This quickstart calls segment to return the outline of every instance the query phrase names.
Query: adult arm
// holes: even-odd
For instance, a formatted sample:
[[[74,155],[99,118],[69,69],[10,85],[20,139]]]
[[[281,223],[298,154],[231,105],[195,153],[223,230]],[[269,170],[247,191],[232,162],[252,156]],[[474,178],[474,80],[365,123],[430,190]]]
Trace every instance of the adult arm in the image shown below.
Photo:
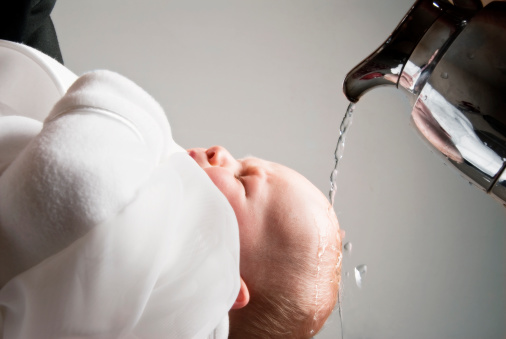
[[[0,39],[23,43],[32,47],[48,55],[62,63],[63,61],[55,29],[51,19],[50,14],[57,0],[2,0],[0,3]]]

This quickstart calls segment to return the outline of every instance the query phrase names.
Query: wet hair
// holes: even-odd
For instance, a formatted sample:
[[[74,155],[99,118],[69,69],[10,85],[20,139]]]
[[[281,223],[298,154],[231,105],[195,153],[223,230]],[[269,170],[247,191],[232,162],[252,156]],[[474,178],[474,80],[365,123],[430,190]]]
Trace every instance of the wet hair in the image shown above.
[[[250,290],[250,302],[244,308],[230,311],[230,327],[229,338],[245,339],[250,338],[310,338],[317,334],[336,305],[339,291],[341,262],[341,243],[336,243],[319,257],[312,249],[302,249],[296,257],[288,258],[271,258],[267,263],[270,272],[275,272],[261,288]]]

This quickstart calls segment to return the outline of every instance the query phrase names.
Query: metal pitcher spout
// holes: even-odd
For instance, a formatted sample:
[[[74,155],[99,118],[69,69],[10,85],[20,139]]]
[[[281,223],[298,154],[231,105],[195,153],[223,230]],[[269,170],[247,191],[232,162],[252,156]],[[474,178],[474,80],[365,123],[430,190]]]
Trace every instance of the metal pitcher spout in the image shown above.
[[[390,36],[379,48],[350,71],[344,80],[343,89],[346,96],[351,102],[357,102],[364,93],[377,86],[394,85],[406,93],[413,109],[411,115],[414,125],[424,140],[442,156],[445,162],[452,165],[468,180],[506,205],[506,101],[503,96],[506,91],[506,1],[490,1],[483,7],[481,0],[418,0]]]
[[[398,86],[403,69],[416,47],[433,24],[446,12],[455,15],[456,8],[453,4],[446,0],[428,1],[418,0],[411,8],[393,32],[379,48],[350,71],[345,78],[343,85],[344,94],[350,102],[356,103],[362,95],[374,87],[386,85],[393,85]],[[462,0],[458,15],[463,20],[469,17],[482,7],[481,2],[474,0]]]

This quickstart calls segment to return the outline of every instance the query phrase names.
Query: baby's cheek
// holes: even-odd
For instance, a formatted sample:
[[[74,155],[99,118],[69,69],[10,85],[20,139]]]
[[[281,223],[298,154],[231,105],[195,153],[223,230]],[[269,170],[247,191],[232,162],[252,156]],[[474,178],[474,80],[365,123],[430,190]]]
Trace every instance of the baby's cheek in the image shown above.
[[[241,196],[241,184],[228,170],[218,167],[209,167],[204,169],[205,171],[212,181],[217,187],[225,196],[234,209],[235,211]]]

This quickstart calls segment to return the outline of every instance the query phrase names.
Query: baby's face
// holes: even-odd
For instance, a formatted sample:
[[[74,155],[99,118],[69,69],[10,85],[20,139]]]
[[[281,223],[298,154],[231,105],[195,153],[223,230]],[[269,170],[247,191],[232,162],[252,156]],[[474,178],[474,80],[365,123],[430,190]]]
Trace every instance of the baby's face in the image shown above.
[[[326,197],[304,177],[298,173],[284,166],[253,157],[236,159],[223,147],[216,146],[208,149],[198,148],[188,150],[188,154],[194,159],[226,197],[234,210],[239,226],[241,253],[241,274],[246,270],[256,272],[266,266],[259,263],[258,258],[293,255],[302,248],[313,252],[316,257],[322,232],[337,234],[337,222],[327,220],[332,218],[329,213],[335,217]],[[321,231],[316,225],[325,225],[326,229]]]
[[[241,242],[241,252],[257,245],[266,222],[270,218],[269,211],[269,203],[278,192],[272,186],[271,163],[255,158],[236,159],[223,147],[216,146],[208,149],[199,148],[188,150],[188,154],[194,159],[226,197],[234,210],[239,225]]]

